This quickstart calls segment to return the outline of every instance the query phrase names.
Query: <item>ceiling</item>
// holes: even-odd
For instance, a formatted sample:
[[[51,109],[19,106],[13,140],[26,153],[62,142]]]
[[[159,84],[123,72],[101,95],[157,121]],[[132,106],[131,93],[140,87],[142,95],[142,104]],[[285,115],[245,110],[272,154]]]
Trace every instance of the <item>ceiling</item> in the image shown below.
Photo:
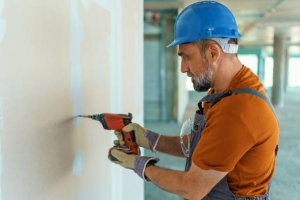
[[[240,45],[245,47],[258,48],[262,47],[269,51],[272,51],[273,39],[275,33],[286,34],[287,42],[291,47],[290,50],[292,54],[300,54],[300,0],[218,0],[218,2],[225,4],[235,15],[242,38],[240,40]],[[152,9],[175,9],[184,7],[196,1],[194,0],[145,0],[145,8]]]

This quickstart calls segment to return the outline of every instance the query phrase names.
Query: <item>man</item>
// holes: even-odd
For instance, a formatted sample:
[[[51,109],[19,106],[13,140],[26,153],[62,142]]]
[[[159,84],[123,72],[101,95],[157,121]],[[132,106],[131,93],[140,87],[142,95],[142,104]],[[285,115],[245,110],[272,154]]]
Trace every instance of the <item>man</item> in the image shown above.
[[[214,1],[203,1],[192,4],[184,9],[176,18],[174,40],[169,46],[179,45],[178,54],[181,58],[181,72],[191,76],[195,91],[208,91],[208,95],[199,102],[199,108],[196,112],[191,137],[189,153],[185,171],[177,171],[161,168],[155,165],[159,159],[135,155],[129,155],[116,149],[111,150],[112,155],[118,159],[117,163],[124,167],[132,169],[145,180],[150,181],[162,189],[188,199],[225,200],[237,199],[258,200],[269,199],[269,186],[275,167],[275,156],[277,149],[279,130],[277,120],[263,87],[257,76],[241,63],[236,55],[238,47],[236,39],[240,37],[234,17],[228,8],[221,4]],[[179,136],[165,136],[146,129],[136,123],[124,127],[123,131],[135,131],[137,145],[145,148],[177,156],[184,156],[181,148]]]

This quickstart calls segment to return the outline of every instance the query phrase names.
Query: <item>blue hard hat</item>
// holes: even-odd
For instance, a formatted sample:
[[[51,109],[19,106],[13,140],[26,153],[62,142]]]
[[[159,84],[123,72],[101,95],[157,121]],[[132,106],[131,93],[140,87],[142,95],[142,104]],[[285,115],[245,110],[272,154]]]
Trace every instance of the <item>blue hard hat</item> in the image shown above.
[[[227,7],[222,4],[215,1],[202,1],[191,4],[187,7],[177,16],[174,29],[174,41],[167,46],[169,47],[185,43],[193,42],[198,41],[203,39],[214,38],[240,38],[241,36],[238,30],[236,22],[234,17],[231,11]]]

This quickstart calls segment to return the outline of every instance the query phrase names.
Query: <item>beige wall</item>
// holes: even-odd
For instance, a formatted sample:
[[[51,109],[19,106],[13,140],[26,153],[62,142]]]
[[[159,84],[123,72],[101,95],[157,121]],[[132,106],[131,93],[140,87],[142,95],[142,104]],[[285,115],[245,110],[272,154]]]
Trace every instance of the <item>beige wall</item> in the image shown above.
[[[178,89],[178,102],[177,106],[178,106],[177,118],[178,123],[182,123],[183,122],[185,113],[187,108],[188,102],[188,92],[186,88],[186,80],[187,78],[185,74],[181,74],[181,72],[177,79]],[[178,70],[181,71],[180,66],[181,61],[179,58],[178,63],[179,63]]]
[[[0,200],[51,200],[55,199],[68,200],[91,200],[110,199],[114,200],[131,199],[139,200],[143,198],[143,182],[132,172],[111,164],[107,159],[107,152],[112,143],[114,136],[111,131],[105,131],[98,122],[71,118],[79,114],[89,114],[105,112],[127,113],[132,112],[134,116],[134,121],[142,124],[143,114],[143,40],[143,1],[137,0],[53,0],[49,1],[31,0],[0,0],[0,160]]]

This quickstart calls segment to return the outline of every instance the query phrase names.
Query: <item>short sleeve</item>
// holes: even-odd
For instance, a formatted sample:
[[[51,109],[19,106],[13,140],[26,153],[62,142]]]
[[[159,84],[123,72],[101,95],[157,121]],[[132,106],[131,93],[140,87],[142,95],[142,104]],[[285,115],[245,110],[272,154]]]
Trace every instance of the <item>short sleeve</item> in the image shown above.
[[[193,154],[192,159],[195,164],[201,168],[206,170],[211,169],[228,172],[233,170],[235,166],[241,158],[254,144],[254,139],[248,127],[252,125],[246,113],[251,109],[251,104],[247,103],[247,101],[244,103],[240,101],[241,99],[237,97],[231,97],[229,98],[224,98],[208,111],[206,122],[201,138],[196,147]]]

